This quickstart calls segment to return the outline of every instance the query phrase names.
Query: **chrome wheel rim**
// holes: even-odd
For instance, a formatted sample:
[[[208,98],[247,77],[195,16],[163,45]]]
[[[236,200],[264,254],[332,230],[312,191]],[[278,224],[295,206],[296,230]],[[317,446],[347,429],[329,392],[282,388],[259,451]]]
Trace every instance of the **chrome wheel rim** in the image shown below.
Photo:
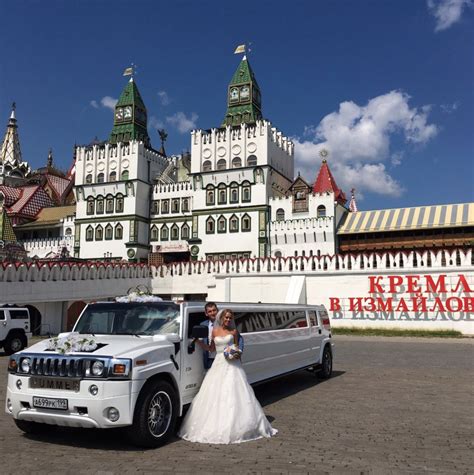
[[[149,404],[148,417],[148,427],[150,432],[154,437],[158,438],[164,435],[170,426],[172,415],[172,403],[169,395],[163,391],[159,391],[154,395]]]

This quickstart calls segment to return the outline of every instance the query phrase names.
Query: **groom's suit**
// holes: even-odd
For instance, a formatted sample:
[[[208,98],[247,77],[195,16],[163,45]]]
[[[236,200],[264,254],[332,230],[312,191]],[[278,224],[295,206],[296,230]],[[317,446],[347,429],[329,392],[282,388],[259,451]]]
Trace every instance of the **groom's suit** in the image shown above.
[[[216,355],[215,352],[203,351],[203,359],[204,367],[206,370],[210,368],[213,362]],[[204,340],[206,340],[206,344],[210,346],[212,332],[213,328],[213,323],[208,319],[199,324],[208,328],[208,338]],[[244,346],[244,342],[243,338],[239,333],[239,340],[238,345],[241,352],[243,352]]]

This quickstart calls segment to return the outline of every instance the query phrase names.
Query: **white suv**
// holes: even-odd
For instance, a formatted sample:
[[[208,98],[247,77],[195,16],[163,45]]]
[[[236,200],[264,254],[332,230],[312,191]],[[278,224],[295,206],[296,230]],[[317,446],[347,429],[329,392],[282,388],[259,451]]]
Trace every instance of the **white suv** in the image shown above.
[[[30,317],[28,308],[22,308],[10,305],[0,305],[0,347],[3,347],[6,354],[9,355],[22,350],[27,346],[28,340],[31,336],[30,327]]]

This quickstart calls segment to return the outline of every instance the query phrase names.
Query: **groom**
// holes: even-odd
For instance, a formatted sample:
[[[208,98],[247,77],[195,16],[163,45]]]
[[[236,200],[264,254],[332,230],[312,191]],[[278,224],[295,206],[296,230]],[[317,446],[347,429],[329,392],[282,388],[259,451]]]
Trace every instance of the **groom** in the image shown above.
[[[206,340],[206,344],[209,345],[212,339],[212,333],[218,312],[217,305],[213,302],[208,302],[205,306],[204,310],[207,320],[200,323],[200,325],[208,327],[208,337]],[[204,367],[207,371],[211,367],[214,361],[216,354],[215,352],[203,351],[203,357]],[[239,334],[239,348],[242,353],[244,346],[243,337]]]

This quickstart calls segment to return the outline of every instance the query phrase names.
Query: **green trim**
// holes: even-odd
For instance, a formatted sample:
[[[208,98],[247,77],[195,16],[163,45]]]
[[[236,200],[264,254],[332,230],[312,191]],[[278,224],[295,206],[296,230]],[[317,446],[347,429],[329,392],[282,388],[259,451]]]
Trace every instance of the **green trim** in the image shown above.
[[[203,215],[216,214],[241,213],[257,211],[267,211],[270,207],[267,205],[257,205],[253,206],[238,207],[224,208],[217,208],[205,209],[197,210],[193,211],[193,216],[195,215],[199,216]]]
[[[81,224],[98,223],[102,223],[111,221],[114,222],[120,221],[135,220],[146,224],[150,224],[149,218],[144,217],[136,215],[123,215],[117,216],[107,215],[104,220],[104,217],[95,218],[91,218],[75,219],[75,223]]]
[[[124,245],[128,248],[132,248],[134,247],[144,249],[150,249],[150,245],[148,244],[142,244],[135,242],[128,242]]]

